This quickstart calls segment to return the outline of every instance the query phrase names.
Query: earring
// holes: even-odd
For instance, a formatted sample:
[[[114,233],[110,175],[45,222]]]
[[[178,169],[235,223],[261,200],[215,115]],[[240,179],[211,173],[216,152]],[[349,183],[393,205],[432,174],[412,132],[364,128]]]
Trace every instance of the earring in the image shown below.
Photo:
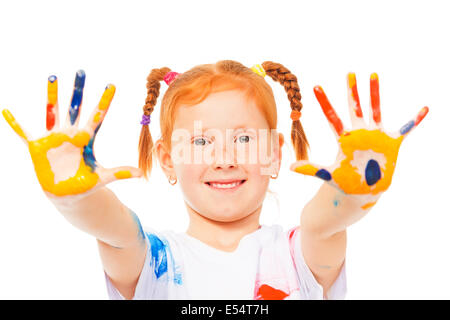
[[[173,181],[172,179],[171,176],[168,180],[168,181],[171,185],[175,185],[177,183],[177,179],[176,177]]]
[[[278,174],[277,172],[275,176],[271,175],[270,178],[273,179],[277,179],[278,175]]]

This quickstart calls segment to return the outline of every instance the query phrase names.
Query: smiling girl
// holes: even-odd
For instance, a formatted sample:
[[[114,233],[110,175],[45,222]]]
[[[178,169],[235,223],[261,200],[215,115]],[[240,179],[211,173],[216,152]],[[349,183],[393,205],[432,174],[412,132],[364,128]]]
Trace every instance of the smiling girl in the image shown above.
[[[427,107],[397,132],[390,134],[383,132],[379,110],[378,77],[374,74],[371,78],[371,123],[367,125],[363,122],[354,74],[348,76],[349,98],[353,129],[346,130],[319,86],[313,90],[338,139],[339,151],[335,165],[325,168],[307,162],[307,141],[300,122],[302,105],[297,78],[281,64],[266,62],[251,69],[235,61],[226,60],[211,64],[198,66],[180,75],[166,68],[152,70],[147,79],[148,96],[143,110],[139,168],[125,167],[105,169],[96,161],[93,150],[94,140],[114,95],[115,87],[109,84],[85,128],[77,129],[85,76],[83,71],[77,72],[74,93],[65,126],[58,126],[57,77],[51,76],[48,84],[47,133],[43,138],[32,141],[7,110],[3,110],[4,117],[29,148],[39,181],[47,196],[70,223],[97,238],[110,299],[343,299],[346,291],[345,264],[346,228],[366,215],[390,184],[399,147],[403,139],[427,115]],[[262,206],[271,178],[276,179],[282,158],[283,135],[277,132],[277,110],[272,90],[264,78],[266,74],[284,86],[290,102],[292,123],[291,138],[298,161],[291,166],[292,171],[318,177],[326,182],[311,201],[303,208],[300,225],[284,232],[279,225],[267,226],[259,223]],[[120,201],[105,185],[116,180],[150,175],[155,155],[170,184],[179,183],[189,217],[187,232],[160,231],[142,228],[137,215]],[[161,136],[154,144],[149,131],[150,119],[159,95],[160,83],[164,80],[169,86],[162,100],[160,118]]]

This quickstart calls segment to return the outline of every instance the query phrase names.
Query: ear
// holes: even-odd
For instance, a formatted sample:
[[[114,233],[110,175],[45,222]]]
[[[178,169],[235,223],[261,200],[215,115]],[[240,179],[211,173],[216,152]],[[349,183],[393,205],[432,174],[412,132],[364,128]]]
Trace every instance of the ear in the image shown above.
[[[282,154],[282,147],[284,144],[284,135],[281,133],[277,133],[277,137],[274,139],[272,147],[272,167],[274,171],[273,174],[278,174],[281,166]]]
[[[163,171],[167,177],[175,177],[174,165],[169,151],[166,146],[161,139],[159,139],[155,142],[154,147],[154,149],[160,165]]]

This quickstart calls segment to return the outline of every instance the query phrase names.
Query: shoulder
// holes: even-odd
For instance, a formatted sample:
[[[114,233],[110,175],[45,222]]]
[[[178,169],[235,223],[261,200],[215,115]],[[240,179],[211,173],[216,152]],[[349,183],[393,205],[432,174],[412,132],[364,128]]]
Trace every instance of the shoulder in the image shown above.
[[[276,224],[272,225],[264,225],[262,226],[262,230],[261,232],[263,237],[270,237],[274,240],[289,240],[296,236],[299,232],[299,226],[296,226],[285,229],[280,225]]]

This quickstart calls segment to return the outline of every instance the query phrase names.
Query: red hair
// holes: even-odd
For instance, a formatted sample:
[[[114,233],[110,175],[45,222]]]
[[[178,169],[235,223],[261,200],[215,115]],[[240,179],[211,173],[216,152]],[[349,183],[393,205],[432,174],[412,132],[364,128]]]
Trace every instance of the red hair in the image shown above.
[[[160,117],[161,139],[164,145],[171,150],[171,137],[177,109],[181,105],[194,105],[203,101],[212,93],[236,89],[243,91],[248,99],[252,99],[260,109],[267,121],[270,129],[277,129],[277,110],[273,92],[269,84],[259,75],[240,63],[232,60],[225,60],[212,64],[205,64],[197,66],[179,75],[169,86],[162,100]],[[302,108],[300,92],[296,77],[282,65],[268,61],[263,63],[262,66],[270,77],[283,85],[288,95],[292,110],[300,111]],[[147,87],[148,93],[145,106],[143,108],[144,114],[148,116],[152,113],[159,95],[160,83],[166,74],[171,71],[168,67],[153,69],[147,78]],[[146,178],[150,175],[153,162],[153,141],[148,126],[143,124],[139,144],[139,166],[144,172]],[[300,121],[292,121],[291,138],[297,159],[307,159],[307,149],[308,143]]]

